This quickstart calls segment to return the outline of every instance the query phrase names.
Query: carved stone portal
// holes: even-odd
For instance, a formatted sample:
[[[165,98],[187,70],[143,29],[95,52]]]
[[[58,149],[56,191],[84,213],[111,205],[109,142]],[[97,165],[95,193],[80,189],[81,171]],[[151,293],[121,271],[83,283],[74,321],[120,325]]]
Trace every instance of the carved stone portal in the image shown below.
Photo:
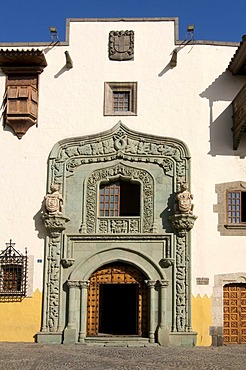
[[[37,338],[39,343],[73,343],[86,340],[85,319],[87,303],[86,292],[71,286],[67,298],[63,291],[66,281],[80,281],[81,277],[87,280],[94,269],[102,263],[102,256],[106,254],[105,264],[112,260],[121,260],[144,268],[150,282],[170,281],[159,296],[155,286],[149,283],[149,296],[151,303],[149,315],[150,323],[150,343],[155,340],[155,332],[159,326],[158,336],[162,343],[174,343],[181,346],[185,339],[189,345],[193,345],[195,336],[191,328],[191,320],[190,238],[186,235],[192,228],[197,217],[193,213],[192,197],[185,182],[190,174],[189,152],[186,146],[179,140],[134,132],[120,122],[110,130],[99,134],[76,138],[66,139],[56,144],[51,153],[49,160],[49,184],[60,184],[64,194],[60,194],[58,186],[51,188],[51,193],[45,196],[46,212],[42,217],[49,236],[46,243],[46,251],[43,310],[43,327]],[[120,179],[141,183],[141,206],[139,215],[122,215],[117,218],[100,216],[98,199],[100,184]],[[168,212],[164,212],[167,208],[174,192],[176,192],[175,214],[168,218]],[[171,233],[164,230],[164,225],[172,223],[175,235],[171,238]],[[161,304],[161,300],[171,305],[168,310]],[[64,212],[71,219],[64,217],[62,206],[64,198]]]

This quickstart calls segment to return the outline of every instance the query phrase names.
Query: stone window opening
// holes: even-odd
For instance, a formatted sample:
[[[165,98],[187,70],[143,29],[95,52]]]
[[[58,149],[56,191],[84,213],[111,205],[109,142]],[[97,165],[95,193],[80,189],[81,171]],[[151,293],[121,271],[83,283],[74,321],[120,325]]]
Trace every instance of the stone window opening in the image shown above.
[[[123,217],[140,216],[140,183],[134,183],[127,181],[119,180],[116,181],[100,185],[100,216]]]
[[[216,192],[218,197],[218,201],[213,208],[214,212],[218,213],[218,230],[221,235],[236,236],[246,236],[246,182],[242,181],[235,181],[226,183],[218,184],[215,187]]]
[[[137,82],[104,82],[104,116],[112,115],[110,116],[118,115],[116,116],[127,115],[137,115]]]

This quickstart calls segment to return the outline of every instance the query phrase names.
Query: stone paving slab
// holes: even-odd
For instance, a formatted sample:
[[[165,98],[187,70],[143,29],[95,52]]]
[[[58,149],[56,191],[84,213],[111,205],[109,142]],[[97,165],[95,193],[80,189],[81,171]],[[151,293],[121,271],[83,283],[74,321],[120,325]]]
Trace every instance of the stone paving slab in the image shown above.
[[[159,370],[163,369],[167,370],[180,369],[208,370],[221,369],[246,370],[246,345],[241,345],[217,347],[174,348],[160,347],[96,347],[79,345],[48,345],[29,343],[0,343],[0,370],[57,370],[141,370],[150,370],[154,369]]]

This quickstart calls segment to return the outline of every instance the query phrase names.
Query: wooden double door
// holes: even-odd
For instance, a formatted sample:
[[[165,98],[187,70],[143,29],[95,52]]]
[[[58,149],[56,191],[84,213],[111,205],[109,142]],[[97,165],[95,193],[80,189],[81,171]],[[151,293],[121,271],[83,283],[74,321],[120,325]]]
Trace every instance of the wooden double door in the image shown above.
[[[246,344],[246,284],[229,284],[224,286],[223,291],[223,298],[224,320],[224,344]]]
[[[112,263],[103,266],[94,272],[90,279],[90,286],[88,292],[87,323],[87,336],[109,335],[116,336],[120,335],[127,336],[132,335],[143,336],[147,336],[147,287],[145,283],[146,277],[142,272],[133,265],[122,263]]]

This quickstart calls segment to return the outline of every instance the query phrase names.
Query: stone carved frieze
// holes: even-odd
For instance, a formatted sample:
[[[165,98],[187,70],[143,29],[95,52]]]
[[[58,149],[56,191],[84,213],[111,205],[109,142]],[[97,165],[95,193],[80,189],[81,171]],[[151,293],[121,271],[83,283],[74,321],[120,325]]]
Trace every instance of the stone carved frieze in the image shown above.
[[[129,234],[135,233],[139,233],[141,232],[140,225],[140,218],[132,219],[126,218],[122,219],[113,218],[109,219],[99,219],[98,222],[98,232],[103,234],[104,233],[116,234],[123,233],[131,233]]]
[[[61,184],[63,176],[67,177],[72,176],[77,168],[85,164],[96,163],[111,161],[118,159],[122,159],[129,162],[135,162],[152,163],[160,166],[167,175],[174,176],[174,171],[176,176],[185,178],[187,169],[187,158],[189,155],[184,145],[180,142],[170,138],[165,139],[158,137],[153,137],[143,134],[140,135],[129,130],[120,122],[113,129],[107,132],[100,134],[101,136],[84,138],[84,140],[71,140],[65,143],[61,143],[58,150],[52,160],[51,167],[53,181]]]
[[[128,60],[132,60],[134,57],[134,31],[130,30],[122,31],[124,30],[120,31],[111,31],[109,34],[109,46],[108,44],[109,52],[109,59],[112,60],[123,61]]]
[[[89,177],[87,181],[86,194],[86,229],[87,233],[95,233],[97,230],[96,224],[97,216],[97,184],[103,180],[108,180],[112,177],[123,176],[129,179],[140,181],[142,185],[143,203],[142,228],[141,232],[147,233],[151,233],[152,231],[154,219],[154,182],[152,176],[147,171],[130,167],[120,163],[120,164],[103,169],[95,170]],[[114,219],[110,221],[110,228],[105,223],[101,224],[99,220],[99,228],[100,232],[118,233],[119,232],[124,233],[130,226],[132,231],[136,229],[136,222],[130,223],[128,224],[126,220],[118,220]]]

